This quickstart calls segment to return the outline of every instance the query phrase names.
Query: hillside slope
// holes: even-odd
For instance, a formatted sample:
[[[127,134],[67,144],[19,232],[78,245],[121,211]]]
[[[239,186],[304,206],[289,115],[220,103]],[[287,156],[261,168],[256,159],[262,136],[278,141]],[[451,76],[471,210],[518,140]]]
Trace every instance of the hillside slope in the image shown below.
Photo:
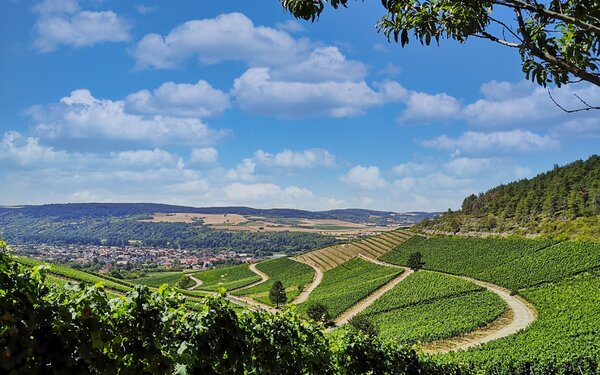
[[[600,238],[600,156],[594,155],[584,161],[579,160],[561,167],[557,165],[550,171],[540,174],[533,178],[520,180],[496,187],[478,195],[473,194],[465,198],[460,211],[455,212],[449,211],[436,219],[423,221],[417,228],[428,230],[457,233],[472,232],[481,232],[527,234],[539,234],[566,235],[571,237]]]

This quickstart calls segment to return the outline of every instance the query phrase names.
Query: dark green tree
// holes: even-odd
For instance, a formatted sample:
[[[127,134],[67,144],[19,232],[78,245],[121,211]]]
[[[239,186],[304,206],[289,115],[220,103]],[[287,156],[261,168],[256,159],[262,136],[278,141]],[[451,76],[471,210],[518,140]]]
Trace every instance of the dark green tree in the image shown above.
[[[331,321],[331,316],[328,307],[320,303],[314,303],[308,307],[307,311],[307,315],[313,320],[325,323],[327,326]]]
[[[496,0],[467,1],[463,0],[381,0],[385,13],[377,24],[377,29],[385,34],[387,38],[405,46],[413,38],[423,45],[430,45],[432,41],[439,45],[441,39],[452,39],[464,44],[470,37],[484,39],[507,48],[515,49],[521,57],[523,71],[527,78],[543,86],[553,81],[558,86],[569,83],[575,78],[600,86],[600,73],[598,65],[600,50],[600,2],[596,0]],[[298,18],[315,21],[325,9],[325,4],[330,3],[333,8],[346,7],[350,2],[346,0],[281,0],[283,7]]]
[[[422,268],[424,264],[422,260],[422,254],[419,252],[414,252],[409,255],[408,261],[407,263],[408,267],[416,271]]]
[[[349,322],[351,328],[357,331],[359,331],[367,335],[368,337],[373,338],[377,337],[379,333],[379,329],[371,320],[364,316],[359,315],[352,318]]]
[[[285,304],[287,301],[287,297],[285,288],[280,280],[274,282],[269,292],[269,298],[271,302],[275,304],[277,308],[282,304]]]

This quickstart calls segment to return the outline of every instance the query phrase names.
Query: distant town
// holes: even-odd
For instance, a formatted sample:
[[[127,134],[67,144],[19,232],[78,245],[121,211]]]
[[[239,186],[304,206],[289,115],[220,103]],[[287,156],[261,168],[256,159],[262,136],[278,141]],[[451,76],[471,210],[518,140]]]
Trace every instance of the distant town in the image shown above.
[[[176,269],[201,269],[210,268],[216,265],[226,263],[243,263],[252,262],[258,260],[252,254],[244,253],[237,253],[233,251],[220,251],[216,253],[184,249],[161,248],[138,246],[111,246],[89,245],[63,245],[27,244],[25,245],[15,245],[11,246],[15,255],[25,256],[52,263],[67,263],[75,267],[88,268],[94,264],[100,273],[109,273],[113,268],[126,269],[140,268],[145,265],[153,268]]]

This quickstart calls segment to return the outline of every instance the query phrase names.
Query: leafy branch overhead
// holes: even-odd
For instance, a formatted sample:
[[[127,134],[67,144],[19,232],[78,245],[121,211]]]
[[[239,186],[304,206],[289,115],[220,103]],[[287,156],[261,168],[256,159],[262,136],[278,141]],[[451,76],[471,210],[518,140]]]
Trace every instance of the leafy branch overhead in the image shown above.
[[[600,87],[599,57],[600,53],[600,1],[593,0],[421,0],[381,0],[386,13],[377,24],[377,29],[402,46],[407,45],[412,37],[422,44],[430,45],[432,41],[439,44],[441,39],[451,39],[464,43],[470,37],[481,38],[519,51],[522,61],[522,68],[527,78],[543,86],[553,82],[558,86],[576,81],[586,81]],[[306,20],[316,21],[325,9],[325,3],[329,3],[335,9],[348,6],[349,0],[281,0],[283,7],[296,17]]]

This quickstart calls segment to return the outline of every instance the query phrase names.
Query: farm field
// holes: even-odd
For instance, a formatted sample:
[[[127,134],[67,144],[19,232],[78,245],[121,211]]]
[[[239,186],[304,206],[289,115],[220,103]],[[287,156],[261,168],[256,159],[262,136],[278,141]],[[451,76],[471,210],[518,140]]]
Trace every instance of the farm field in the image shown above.
[[[144,277],[136,279],[131,279],[127,281],[136,284],[158,287],[163,284],[167,284],[170,286],[175,287],[178,282],[185,273],[179,272],[154,272],[156,273],[151,273]]]
[[[362,259],[357,258],[351,260],[325,272],[321,284],[312,292],[307,301],[297,306],[301,313],[305,313],[311,304],[319,303],[325,305],[328,309],[332,317],[336,317],[343,312],[394,277],[400,274],[403,270],[399,269],[377,265]]]
[[[197,289],[215,291],[221,288],[224,288],[229,291],[251,284],[260,280],[259,276],[250,270],[247,264],[241,264],[241,265],[230,267],[220,268],[198,272],[193,274],[196,277],[200,279],[204,283]]]
[[[273,305],[269,299],[269,291],[275,281],[281,281],[285,287],[288,301],[292,300],[301,292],[299,291],[311,282],[315,273],[312,267],[295,261],[289,258],[280,258],[257,263],[256,268],[268,275],[269,279],[265,282],[249,288],[237,290],[232,293],[235,295],[242,296],[246,296],[268,305]]]
[[[359,315],[369,318],[379,328],[382,339],[407,344],[437,340],[456,336],[473,330],[497,319],[506,309],[505,303],[496,295],[475,284],[453,276],[425,271],[420,271],[413,274],[379,299]]]

